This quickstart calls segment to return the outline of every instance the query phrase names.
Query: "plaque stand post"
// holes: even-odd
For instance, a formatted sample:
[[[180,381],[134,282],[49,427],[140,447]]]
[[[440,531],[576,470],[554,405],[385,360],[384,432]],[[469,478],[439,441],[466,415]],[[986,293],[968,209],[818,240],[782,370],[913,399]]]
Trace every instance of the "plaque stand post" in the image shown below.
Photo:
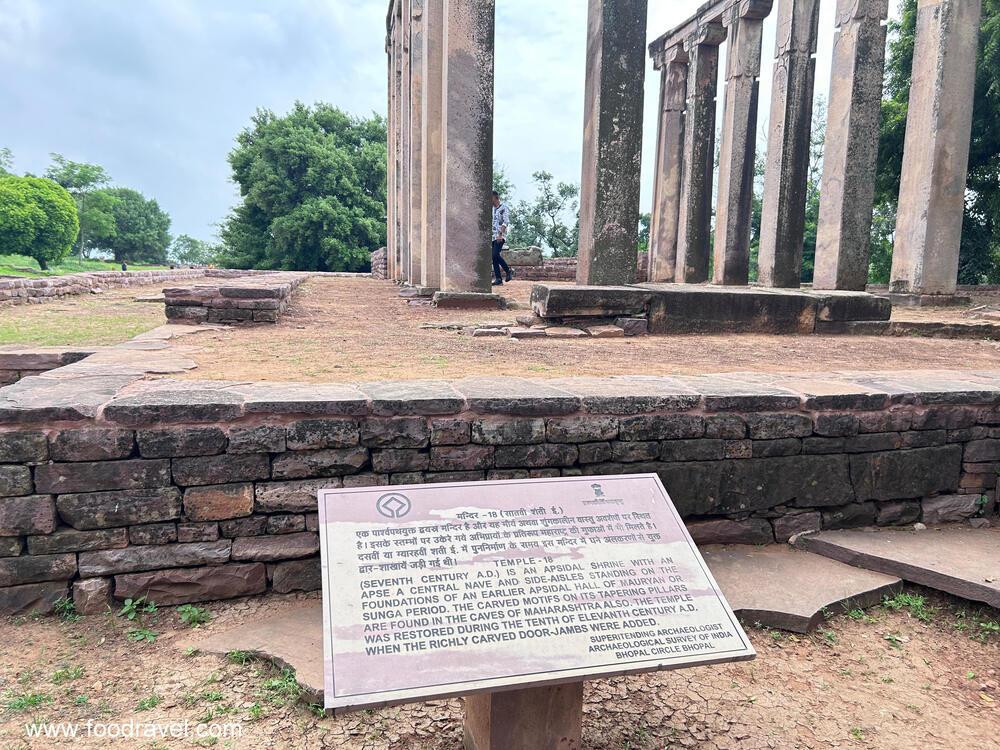
[[[464,732],[465,750],[578,750],[581,746],[583,695],[583,681],[560,685],[475,694],[464,696],[465,717]]]

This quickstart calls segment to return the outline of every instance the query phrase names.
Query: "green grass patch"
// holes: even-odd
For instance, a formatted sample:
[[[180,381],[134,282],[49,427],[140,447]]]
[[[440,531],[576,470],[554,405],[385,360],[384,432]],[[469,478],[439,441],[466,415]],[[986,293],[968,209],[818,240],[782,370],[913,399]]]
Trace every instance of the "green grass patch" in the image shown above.
[[[102,300],[98,295],[39,305],[25,305],[6,309],[0,319],[0,344],[10,344],[40,346],[82,346],[109,345],[123,342],[165,323],[162,305],[118,300]]]
[[[36,260],[27,256],[8,254],[0,254],[0,275],[15,276],[27,278],[37,278],[64,275],[74,273],[104,271],[120,271],[120,263],[93,259],[81,259],[75,256],[68,257],[58,264],[54,264],[46,271],[42,270]],[[132,264],[128,264],[129,270],[143,270],[164,269],[169,267],[162,265]]]

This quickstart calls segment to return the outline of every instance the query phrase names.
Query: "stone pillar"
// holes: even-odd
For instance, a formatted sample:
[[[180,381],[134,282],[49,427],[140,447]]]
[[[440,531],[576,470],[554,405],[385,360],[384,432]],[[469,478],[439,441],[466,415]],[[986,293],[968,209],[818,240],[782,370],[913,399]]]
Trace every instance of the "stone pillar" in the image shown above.
[[[394,281],[400,281],[403,255],[403,247],[406,237],[403,228],[403,198],[404,194],[403,145],[403,91],[402,42],[401,21],[398,15],[395,22],[394,53],[396,79],[394,91],[394,156],[395,166],[394,197],[395,249],[393,268],[394,272],[392,277]]]
[[[577,284],[612,285],[635,283],[638,251],[638,232],[647,10],[647,0],[589,0],[582,173],[581,180],[579,255],[577,273]]]
[[[888,0],[837,0],[838,31],[835,37],[817,237],[814,285],[816,289],[864,290],[867,282],[877,154],[880,131],[881,103],[885,55],[886,28],[882,23],[888,15]]]
[[[719,185],[714,249],[713,282],[722,285],[746,285],[749,280],[749,254],[751,234],[760,70],[761,64],[763,21],[771,11],[772,0],[742,0],[726,10],[723,20],[728,32],[725,102],[721,139]]]
[[[914,55],[891,281],[891,291],[920,294],[953,294],[956,290],[972,123],[981,5],[980,0],[919,0]]]
[[[464,697],[465,711],[464,740],[465,750],[574,750],[581,748],[583,689],[583,681],[556,686],[519,689],[500,692],[474,694]]]
[[[666,51],[654,64],[661,70],[660,118],[658,130],[654,200],[651,222],[649,260],[649,282],[673,282],[675,278],[679,212],[683,166],[685,115],[687,93],[688,59],[686,51],[679,45]]]
[[[395,25],[394,18],[387,42],[387,57],[388,79],[387,88],[388,96],[387,119],[387,145],[386,214],[387,229],[386,240],[387,278],[392,279],[395,271],[396,235],[396,220],[395,181],[396,177],[395,138],[396,119],[395,106],[395,83],[396,79],[394,50],[395,42]]]
[[[443,139],[445,192],[443,200],[444,224],[442,271],[442,289],[457,292],[490,293],[492,268],[491,257],[492,210],[490,200],[492,190],[495,0],[445,0],[445,26],[443,76],[444,106],[443,117],[445,124]]]
[[[423,249],[421,285],[431,289],[441,289],[442,185],[443,136],[442,119],[442,78],[444,31],[444,0],[423,0],[423,14],[424,26],[422,55],[424,87],[422,123],[422,134],[423,158],[421,170],[422,180],[422,194],[421,207],[423,212],[421,245]]]
[[[408,275],[411,284],[420,285],[422,281],[422,266],[424,253],[422,224],[424,216],[422,206],[423,187],[422,170],[423,157],[422,130],[424,98],[424,25],[423,10],[424,0],[409,0],[410,20],[410,144],[410,184],[409,225],[410,249]]]
[[[398,278],[403,283],[409,283],[410,247],[411,243],[410,198],[412,186],[411,177],[411,105],[410,26],[410,0],[398,0],[401,6],[400,34],[401,38],[401,102],[400,106],[401,160],[401,198],[400,207],[401,223],[400,262]]]
[[[768,287],[795,288],[800,287],[810,153],[816,53],[820,0],[779,0],[774,72],[758,263],[760,284]]]
[[[678,232],[676,281],[684,283],[699,283],[708,280],[715,145],[716,105],[719,52],[719,45],[726,39],[726,29],[721,23],[713,22],[703,26],[685,44],[689,58],[688,97],[685,124],[684,157]]]

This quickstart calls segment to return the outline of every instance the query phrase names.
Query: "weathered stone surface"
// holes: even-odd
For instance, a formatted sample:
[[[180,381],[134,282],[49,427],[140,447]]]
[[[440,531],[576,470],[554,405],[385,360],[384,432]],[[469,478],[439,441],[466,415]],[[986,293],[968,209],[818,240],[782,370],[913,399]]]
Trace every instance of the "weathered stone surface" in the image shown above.
[[[440,309],[459,310],[494,310],[502,308],[504,301],[503,297],[496,294],[481,292],[470,292],[438,291],[433,294],[432,301],[433,306]]]
[[[305,517],[300,514],[277,514],[267,517],[266,534],[285,534],[305,531]]]
[[[775,539],[779,544],[787,542],[792,537],[798,534],[813,531],[819,531],[822,527],[822,518],[820,512],[808,512],[784,516],[774,519],[773,524]]]
[[[430,428],[425,417],[404,417],[395,419],[368,419],[361,423],[360,439],[362,444],[369,447],[392,448],[424,448],[430,443]]]
[[[897,450],[902,445],[902,437],[900,433],[867,433],[844,439],[843,451],[847,453],[866,453]]]
[[[977,514],[980,509],[980,495],[943,495],[924,499],[922,503],[922,521],[926,524],[932,524],[948,522],[961,522]]]
[[[79,553],[79,571],[82,578],[132,572],[190,566],[223,564],[229,560],[232,543],[228,540],[221,541],[149,546],[132,546],[122,549]]]
[[[587,443],[613,440],[618,438],[619,423],[616,417],[569,417],[548,419],[545,424],[545,434],[548,441],[554,443]]]
[[[700,545],[721,544],[749,544],[753,545],[774,543],[774,535],[770,524],[766,519],[750,518],[743,521],[736,521],[728,519],[717,519],[698,521],[690,521],[686,523],[687,528],[696,544]]]
[[[419,380],[417,381],[395,381],[361,384],[359,388],[371,401],[372,413],[376,415],[393,416],[452,414],[462,411],[464,407],[464,400],[447,382]]]
[[[272,588],[277,593],[288,593],[294,591],[313,591],[322,589],[320,557],[301,560],[281,562],[276,565],[272,574]]]
[[[535,314],[544,319],[575,317],[613,317],[645,314],[651,296],[648,291],[637,287],[625,286],[584,286],[550,285],[542,283],[533,285],[531,300],[532,309]]]
[[[242,455],[231,455],[179,458],[172,461],[173,478],[176,483],[183,486],[222,484],[269,478],[271,470],[268,454],[244,454]]]
[[[177,541],[177,524],[172,522],[155,523],[133,526],[128,529],[130,545],[158,545],[172,543]],[[177,515],[180,516],[180,501],[177,497]]]
[[[31,472],[28,467],[15,465],[0,465],[0,497],[27,495],[32,492],[32,485]]]
[[[543,444],[541,445],[530,445],[498,446],[495,451],[494,460],[497,468],[520,467],[534,468],[556,466],[572,466],[576,461],[578,453],[575,445],[559,444]]]
[[[134,460],[49,464],[38,466],[35,471],[35,484],[38,492],[58,494],[120,490],[145,489],[168,486],[170,482],[170,462],[166,460],[152,460],[132,459]]]
[[[747,436],[747,428],[746,421],[738,415],[713,415],[705,418],[705,438],[719,438],[729,440],[741,440]]]
[[[601,463],[611,461],[612,457],[612,451],[611,442],[601,442],[578,444],[578,461],[581,465]]]
[[[662,377],[617,377],[613,378],[567,378],[548,381],[553,385],[579,398],[583,411],[593,414],[634,415],[663,410],[676,411],[688,411],[700,405],[701,398],[694,390],[683,385],[675,379]]]
[[[616,325],[595,325],[586,327],[587,332],[591,337],[598,338],[620,338],[625,336],[624,330]]]
[[[208,522],[204,523],[179,523],[177,529],[177,541],[180,543],[207,542],[218,540],[220,536],[218,523],[214,522]]]
[[[28,534],[48,534],[55,530],[57,520],[53,498],[48,495],[30,495],[21,497],[0,497],[0,537],[10,537]]]
[[[0,458],[5,462],[32,462],[43,461],[48,458],[48,446],[45,434],[37,432],[0,432]]]
[[[801,414],[753,414],[746,417],[750,438],[757,440],[772,440],[782,438],[798,438],[810,436],[814,430],[812,420],[809,416]]]
[[[142,430],[137,431],[137,440],[141,455],[146,458],[166,458],[196,456],[209,456],[224,452],[227,444],[226,434],[219,427],[203,426],[192,426],[175,428]]]
[[[232,560],[237,561],[254,560],[252,561],[270,562],[307,557],[319,553],[319,538],[317,534],[310,532],[297,533],[274,536],[258,536],[233,539],[232,545]]]
[[[403,472],[424,471],[429,467],[430,457],[429,453],[412,449],[390,449],[386,450],[376,450],[372,452],[372,467],[375,472],[384,473]]]
[[[660,443],[655,441],[648,441],[626,442],[615,441],[611,443],[612,453],[612,461],[627,463],[654,461],[660,457]]]
[[[234,427],[229,429],[227,452],[236,454],[271,453],[278,453],[286,451],[286,430],[283,426],[265,425],[245,427]]]
[[[441,418],[431,420],[430,427],[431,432],[430,439],[430,444],[434,446],[453,445],[462,445],[471,442],[471,421],[459,418]]]
[[[671,415],[667,416],[642,416],[628,417],[621,420],[620,427],[620,436],[622,440],[630,441],[641,440],[666,440],[699,438],[703,436],[705,431],[705,422],[703,417],[694,415]]]
[[[288,450],[299,450],[337,448],[347,448],[357,445],[359,440],[359,429],[356,420],[340,419],[315,419],[299,421],[288,426],[287,431],[286,443]]]
[[[27,541],[27,547],[30,555],[40,555],[119,548],[125,548],[129,543],[127,530],[123,528],[108,529],[81,531],[73,529],[61,529],[53,533],[42,536],[28,536]]]
[[[491,468],[494,464],[494,446],[465,445],[467,446],[460,446],[432,447],[430,453],[430,469],[438,471],[456,471],[484,469]]]
[[[390,479],[389,484],[394,485],[401,485],[422,484],[426,482],[427,475],[423,472],[402,472],[389,475]]]
[[[874,525],[876,517],[876,508],[875,503],[867,502],[865,503],[856,503],[833,509],[823,511],[823,529],[840,529]]]
[[[134,435],[131,431],[126,430],[95,428],[86,428],[59,431],[50,439],[50,455],[53,460],[70,462],[83,461],[101,461],[128,458],[133,451]]]
[[[6,587],[0,587],[0,614],[12,616],[33,614],[44,615],[52,612],[57,601],[66,598],[68,588],[66,582],[44,582]]]
[[[363,415],[368,412],[368,401],[362,393],[352,386],[340,384],[326,384],[254,383],[233,388],[244,397],[244,409],[247,414],[260,413],[270,415],[286,414],[328,416],[342,416]]]
[[[169,605],[225,599],[264,593],[267,586],[265,565],[259,564],[230,564],[214,566],[135,573],[115,576],[115,596],[119,599],[143,597],[162,605]]]
[[[14,557],[20,555],[22,551],[22,542],[20,537],[15,536],[11,537],[0,537],[0,557]]]
[[[179,517],[181,512],[181,493],[173,487],[159,489],[61,495],[55,504],[61,518],[75,528],[85,530],[173,520]]]
[[[625,337],[646,336],[649,332],[649,326],[647,318],[643,317],[619,317],[614,321],[617,327],[621,328]]]
[[[649,331],[654,334],[710,332],[742,332],[811,334],[815,331],[817,299],[803,292],[785,290],[780,292],[752,287],[719,287],[679,283],[675,284],[643,284],[643,288],[651,292],[649,315]]]
[[[180,422],[222,422],[234,420],[243,414],[243,398],[241,394],[215,389],[199,389],[194,387],[172,389],[152,390],[133,395],[116,398],[104,407],[104,415],[107,420],[126,426],[141,427],[159,423]]]
[[[851,455],[851,477],[859,500],[889,500],[919,498],[957,489],[959,484],[962,456],[961,446],[956,445],[868,454]]]
[[[254,509],[254,486],[250,483],[235,483],[188,488],[184,493],[184,512],[190,521],[215,521],[231,519],[250,515]]]
[[[455,387],[465,398],[470,410],[482,413],[520,415],[532,417],[567,414],[577,411],[580,405],[579,400],[569,393],[545,382],[514,378],[507,378],[500,380],[493,378],[466,378],[455,383]]]
[[[771,440],[756,440],[751,442],[751,455],[755,458],[761,458],[787,456],[797,455],[802,452],[802,442],[797,438],[782,438]]]
[[[971,440],[965,447],[964,460],[967,462],[991,462],[1000,461],[1000,439]]]
[[[823,455],[756,459],[727,462],[723,465],[721,475],[720,500],[715,512],[736,513],[767,509],[780,505],[789,505],[797,507],[816,507],[847,504],[854,499],[847,456]]]
[[[295,481],[260,483],[256,484],[254,510],[259,513],[287,512],[291,513],[316,512],[318,492],[323,489],[332,489],[339,486],[339,482],[328,479],[311,479]]]
[[[273,459],[272,473],[273,479],[295,479],[317,477],[331,477],[354,473],[365,467],[368,462],[368,451],[363,447],[308,451],[291,451],[280,454]]]
[[[505,420],[475,420],[472,424],[472,442],[477,444],[494,445],[513,445],[542,443],[545,439],[545,419],[507,419]]]
[[[896,501],[877,504],[876,522],[879,526],[900,525],[909,525],[919,520],[921,515],[921,503],[916,501]]]
[[[859,434],[859,421],[857,415],[851,414],[817,414],[815,421],[815,433],[820,436],[833,437],[844,437]]]
[[[659,459],[667,462],[720,460],[724,458],[724,445],[722,440],[714,439],[696,439],[694,440],[677,440],[665,441],[660,444]]]
[[[363,473],[361,474],[349,475],[342,477],[342,483],[344,488],[379,486],[389,484],[389,476],[385,474]]]
[[[72,588],[72,596],[75,609],[78,614],[85,615],[95,615],[104,614],[109,610],[112,598],[112,578],[90,578],[74,581]]]
[[[67,580],[73,578],[77,571],[77,561],[76,554],[68,554],[38,555],[24,555],[16,557],[0,558],[0,587],[13,586],[38,582]]]

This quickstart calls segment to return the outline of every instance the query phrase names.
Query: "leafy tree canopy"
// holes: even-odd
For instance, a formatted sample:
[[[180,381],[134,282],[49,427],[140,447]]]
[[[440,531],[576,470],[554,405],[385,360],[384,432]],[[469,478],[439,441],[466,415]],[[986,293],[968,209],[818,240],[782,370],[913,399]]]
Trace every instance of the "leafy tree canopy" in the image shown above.
[[[82,258],[97,246],[98,238],[107,238],[114,235],[114,218],[111,212],[112,204],[107,197],[94,199],[95,194],[101,187],[109,184],[110,178],[104,168],[99,165],[72,161],[57,153],[50,154],[51,162],[45,173],[45,177],[57,183],[70,192],[76,203],[80,224],[80,232],[75,244]]]
[[[171,241],[169,231],[171,220],[154,199],[147,199],[138,191],[128,188],[107,188],[96,192],[92,197],[106,207],[113,219],[112,223],[101,233],[95,231],[90,240],[95,248],[113,253],[116,261],[142,262],[163,264],[167,259],[167,249]]]
[[[3,147],[5,148],[0,148],[0,175],[5,175],[10,174],[13,167],[13,154],[9,148]]]
[[[79,231],[77,211],[72,196],[62,187],[48,179],[32,177],[0,176],[0,245],[5,252],[30,256],[36,259],[43,270],[48,268],[50,263],[57,263],[68,254]]]
[[[578,201],[579,187],[573,183],[557,182],[551,173],[537,170],[532,176],[536,189],[536,195],[533,201],[520,200],[512,211],[512,225],[509,241],[510,246],[527,246],[536,245],[548,250],[552,255],[558,257],[573,256],[577,254],[579,235]],[[571,217],[576,220],[572,225],[567,221]]]
[[[362,271],[370,267],[370,252],[385,244],[386,168],[386,125],[382,117],[357,118],[322,102],[312,107],[297,102],[291,112],[281,117],[268,110],[257,110],[250,127],[241,132],[228,158],[243,199],[222,225],[222,263],[235,267],[291,270]]]
[[[168,258],[171,262],[186,265],[207,265],[213,262],[218,249],[208,243],[185,234],[182,234],[175,238],[169,249]]]

